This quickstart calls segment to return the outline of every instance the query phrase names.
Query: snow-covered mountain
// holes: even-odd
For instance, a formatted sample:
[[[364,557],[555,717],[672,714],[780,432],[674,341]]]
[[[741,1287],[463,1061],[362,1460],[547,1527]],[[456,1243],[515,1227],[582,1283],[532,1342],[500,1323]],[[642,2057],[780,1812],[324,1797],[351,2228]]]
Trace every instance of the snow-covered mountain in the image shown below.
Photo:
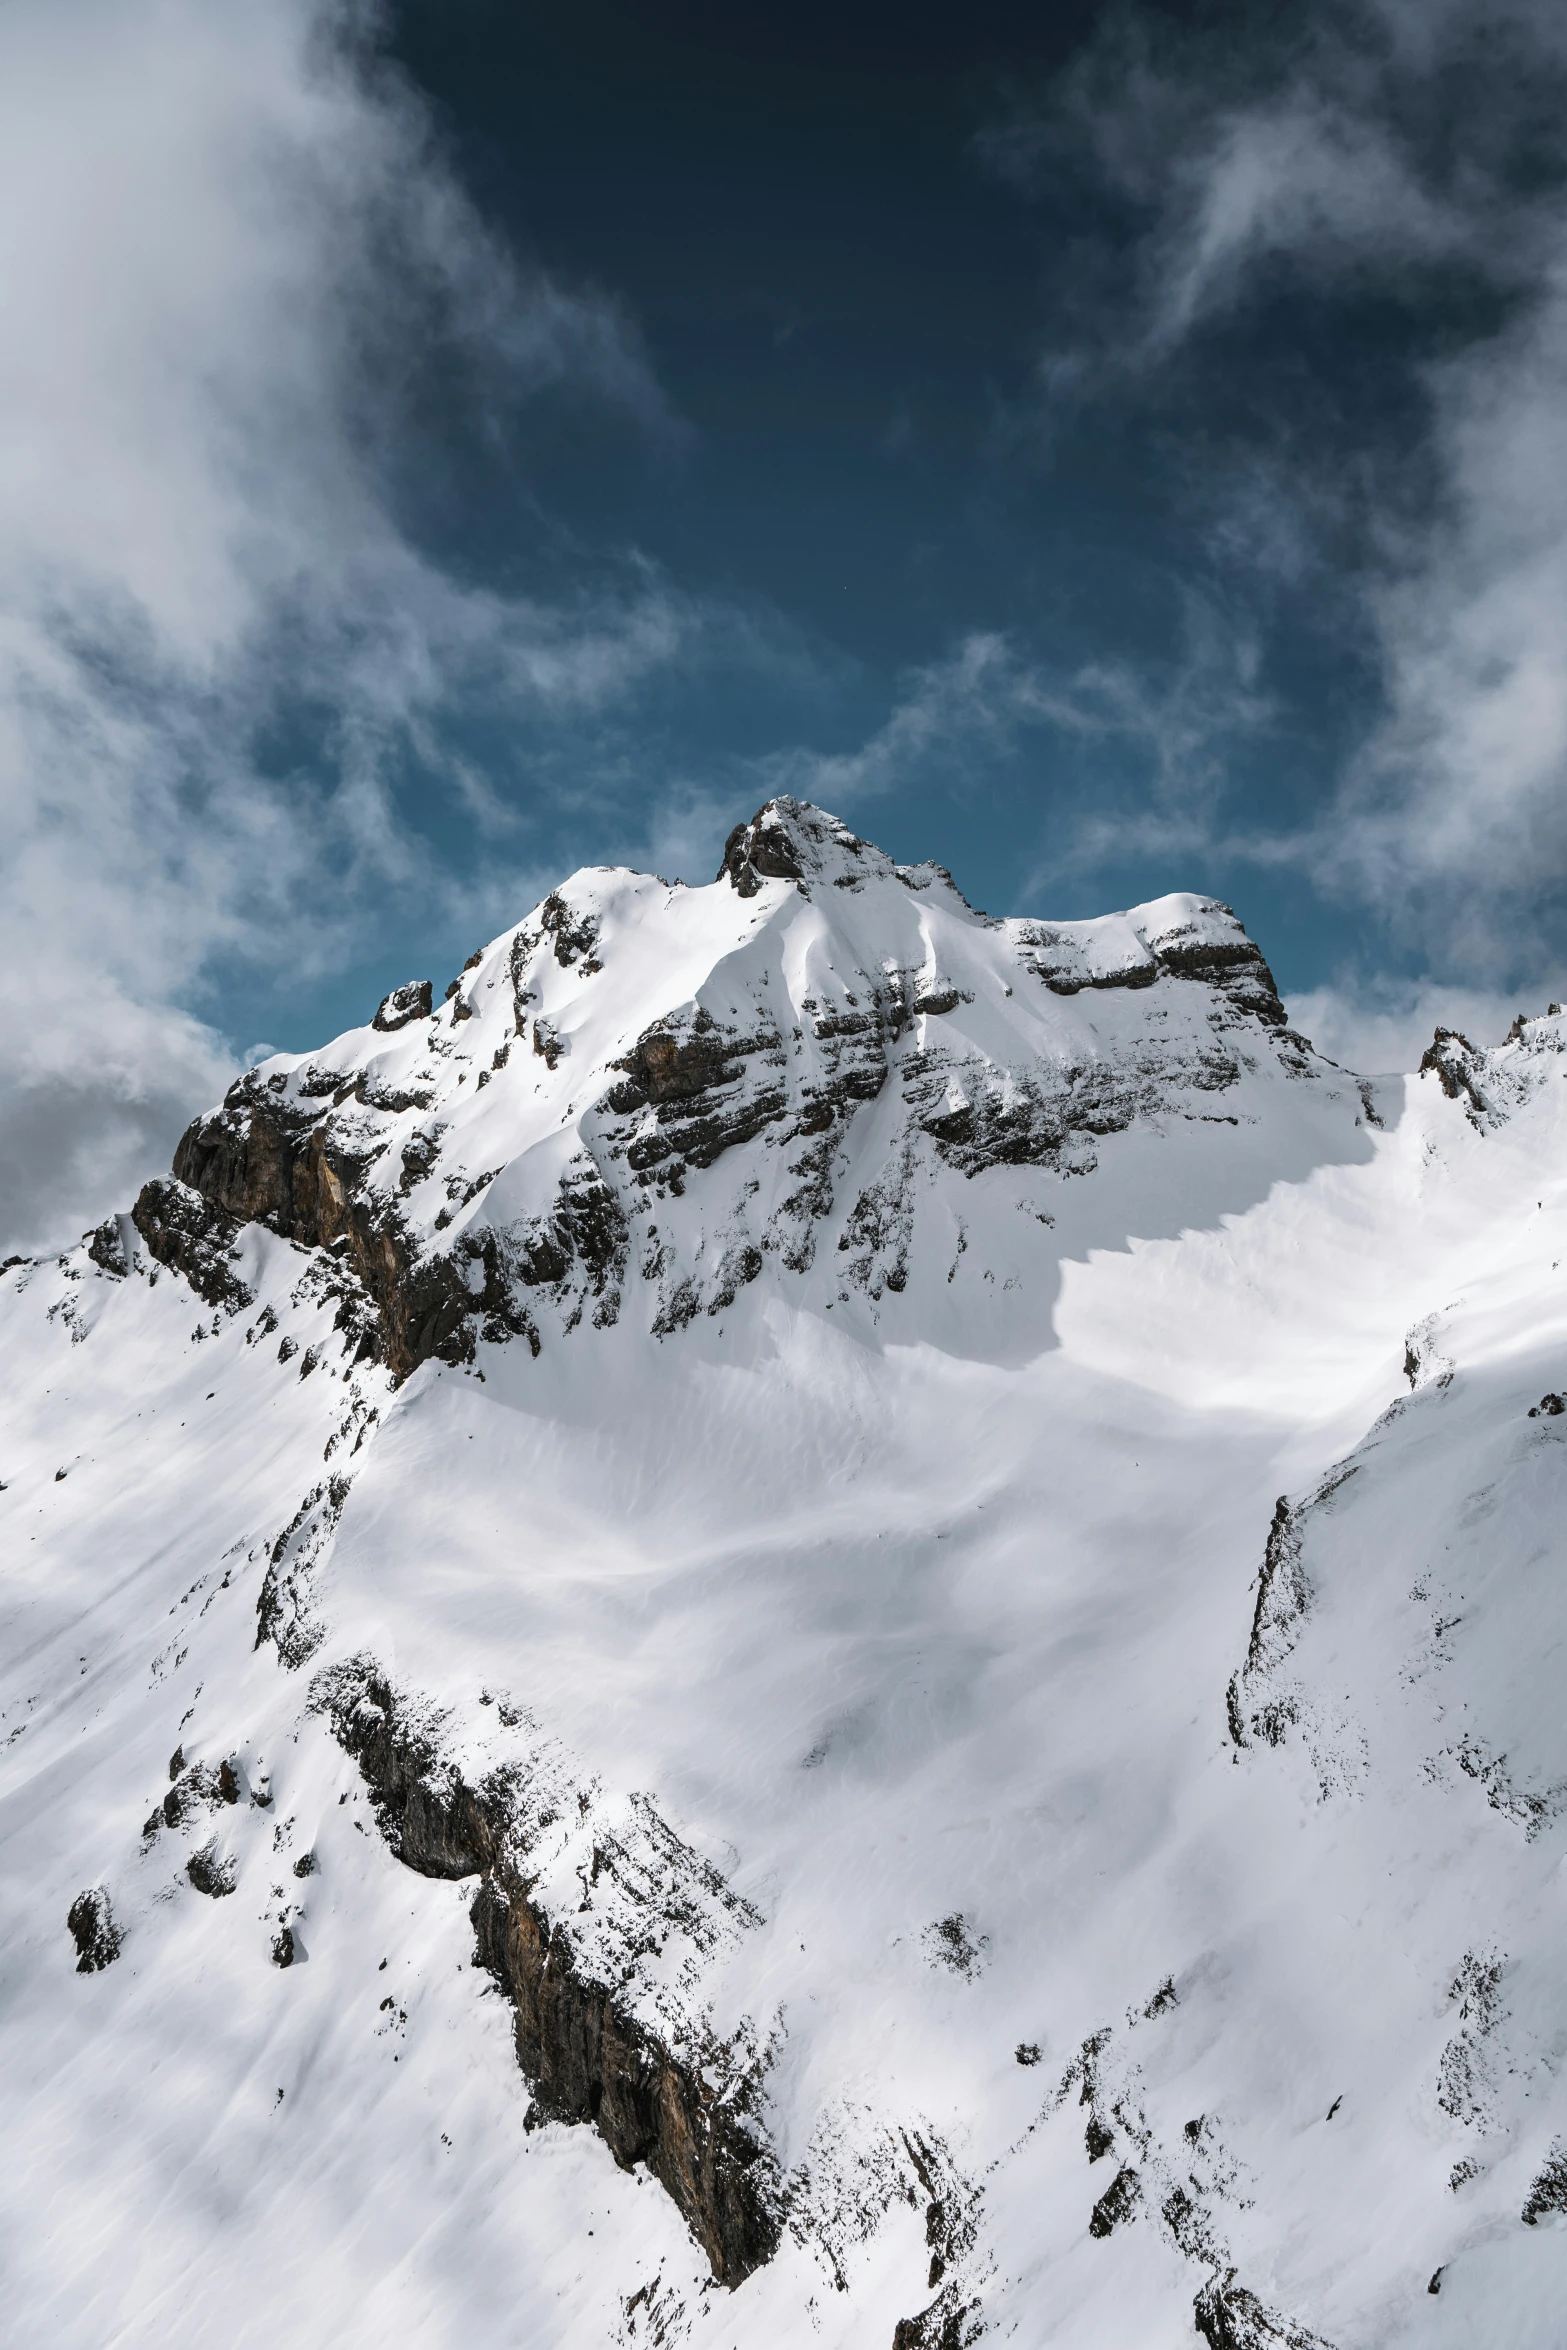
[[[971,909],[940,866],[899,867],[818,809],[781,799],[732,836],[711,888],[605,869],[577,874],[436,994],[414,982],[318,1054],[266,1061],[184,1136],[171,1173],[68,1253],[0,1276],[1,2213],[10,2339],[29,2344],[964,2345],[992,2339],[1107,2350],[1556,2344],[1567,2299],[1567,1584],[1567,1021],[1555,1008],[1488,1053],[1441,1034],[1417,1078],[1354,1079],[1290,1030],[1263,958],[1227,907],[1184,895],[1084,924],[999,921]]]

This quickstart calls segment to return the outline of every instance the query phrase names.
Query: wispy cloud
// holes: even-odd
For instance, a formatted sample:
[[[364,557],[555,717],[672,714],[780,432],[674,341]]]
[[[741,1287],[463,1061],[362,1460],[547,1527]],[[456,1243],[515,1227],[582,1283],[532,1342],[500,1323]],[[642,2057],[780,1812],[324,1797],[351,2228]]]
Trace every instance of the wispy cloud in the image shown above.
[[[1567,350],[1567,172],[1556,131],[1567,90],[1567,18],[1537,0],[1502,0],[1482,13],[1453,0],[1361,0],[1296,17],[1230,20],[1202,35],[1181,35],[1137,10],[1122,10],[1046,102],[1016,102],[986,136],[991,165],[1025,188],[1089,164],[1120,209],[1119,267],[1096,277],[1040,371],[1048,399],[1083,400],[1111,379],[1156,383],[1174,363],[1199,373],[1214,329],[1232,369],[1246,306],[1266,301],[1274,347],[1292,331],[1287,303],[1377,299],[1397,305],[1407,363],[1398,434],[1356,433],[1324,397],[1314,430],[1295,430],[1208,465],[1209,551],[1237,577],[1309,586],[1321,598],[1324,633],[1353,634],[1380,682],[1380,706],[1324,796],[1318,821],[1223,840],[1231,854],[1294,862],[1325,890],[1370,906],[1433,964],[1486,984],[1550,959],[1567,877],[1567,427],[1559,392]]]
[[[1290,997],[1286,1006],[1292,1025],[1339,1065],[1366,1074],[1414,1072],[1438,1025],[1456,1029],[1481,1048],[1501,1041],[1519,1010],[1531,1013],[1545,1010],[1545,993],[1530,996],[1429,978],[1406,980],[1351,972]]]
[[[224,1076],[228,1048],[185,1011],[215,958],[249,956],[274,969],[346,948],[371,893],[447,888],[399,810],[394,780],[410,760],[445,782],[492,833],[506,831],[505,809],[448,740],[445,719],[463,700],[556,718],[604,712],[690,640],[700,618],[648,565],[611,561],[567,594],[502,595],[458,579],[421,551],[400,520],[400,471],[421,386],[433,366],[461,385],[481,432],[514,436],[528,400],[558,385],[666,446],[680,436],[630,321],[605,294],[561,285],[505,248],[467,201],[419,101],[375,56],[376,12],[351,0],[290,0],[238,11],[195,0],[14,0],[0,17],[0,272],[8,292],[0,397],[0,975],[9,1013],[0,1038],[1,1240],[61,1238],[165,1153],[171,1130]],[[331,756],[306,776],[264,752],[282,709],[311,706]]]
[[[1226,785],[1227,759],[1237,742],[1265,730],[1276,713],[1257,675],[1255,638],[1242,626],[1222,621],[1197,597],[1186,601],[1183,654],[1162,666],[1103,660],[1056,671],[1002,632],[974,632],[942,660],[911,670],[885,722],[853,750],[823,753],[800,745],[757,762],[752,772],[762,793],[788,791],[843,810],[921,785],[937,784],[960,795],[974,772],[993,772],[996,760],[1029,758],[1052,778],[1054,811],[1046,855],[1016,879],[1020,897],[1126,852],[1133,834],[1142,853],[1184,855],[1210,840]],[[1062,760],[1075,754],[1098,763],[1102,782],[1091,796],[1063,787]],[[1117,806],[1107,803],[1101,777],[1109,753],[1127,778]]]
[[[1224,631],[1196,598],[1186,614],[1186,655],[1165,674],[1108,659],[1056,673],[997,630],[976,630],[943,659],[910,672],[887,720],[853,751],[820,753],[799,745],[756,762],[755,775],[769,792],[789,792],[833,806],[849,806],[936,777],[959,786],[978,758],[1040,749],[1053,738],[1083,745],[1120,745],[1134,754],[1143,786],[1190,835],[1197,811],[1222,784],[1224,740],[1266,724],[1272,709],[1255,675],[1255,647],[1245,633]],[[1083,818],[1055,861],[1093,862],[1092,818]]]

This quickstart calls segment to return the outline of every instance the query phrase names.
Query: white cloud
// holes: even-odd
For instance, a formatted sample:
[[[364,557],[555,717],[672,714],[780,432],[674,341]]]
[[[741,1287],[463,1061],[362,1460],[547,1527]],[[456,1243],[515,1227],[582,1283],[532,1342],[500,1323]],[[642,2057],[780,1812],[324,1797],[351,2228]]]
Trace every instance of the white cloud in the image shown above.
[[[1561,994],[1542,987],[1508,993],[1441,981],[1348,977],[1291,995],[1286,1006],[1292,1025],[1339,1065],[1367,1075],[1414,1072],[1438,1026],[1456,1029],[1480,1048],[1501,1042],[1517,1013],[1540,1014]]]
[[[1371,595],[1386,681],[1387,710],[1347,777],[1330,846],[1335,869],[1384,905],[1438,902],[1454,949],[1478,972],[1503,972],[1520,949],[1542,952],[1539,900],[1567,883],[1567,437],[1560,387],[1567,364],[1567,215],[1562,213],[1560,253],[1521,317],[1493,339],[1431,371],[1434,447],[1445,483],[1441,509]]]
[[[214,957],[251,955],[276,969],[344,952],[367,887],[429,893],[443,885],[396,820],[389,766],[410,744],[472,801],[474,781],[441,746],[439,718],[464,689],[555,713],[600,710],[685,642],[694,617],[648,568],[632,566],[568,608],[463,585],[421,555],[399,526],[392,483],[410,388],[433,352],[498,419],[551,382],[608,405],[644,434],[676,433],[633,332],[609,299],[563,288],[508,254],[466,201],[414,96],[373,58],[374,11],[345,0],[279,0],[247,10],[208,0],[13,0],[0,15],[0,279],[7,291],[0,357],[0,977],[9,1015],[0,1036],[0,1245],[61,1240],[123,1196],[227,1071],[225,1047],[174,1005],[192,1001]],[[330,790],[263,773],[253,745],[287,694],[330,711],[338,768]]]
[[[1282,256],[1333,276],[1364,265],[1369,252],[1381,262],[1440,259],[1472,247],[1479,224],[1423,187],[1400,143],[1379,122],[1362,120],[1317,92],[1303,89],[1272,106],[1237,111],[1220,118],[1207,145],[1186,166],[1184,200],[1167,229],[1150,332],[1155,350],[1182,338],[1208,313],[1226,304],[1246,274]]]

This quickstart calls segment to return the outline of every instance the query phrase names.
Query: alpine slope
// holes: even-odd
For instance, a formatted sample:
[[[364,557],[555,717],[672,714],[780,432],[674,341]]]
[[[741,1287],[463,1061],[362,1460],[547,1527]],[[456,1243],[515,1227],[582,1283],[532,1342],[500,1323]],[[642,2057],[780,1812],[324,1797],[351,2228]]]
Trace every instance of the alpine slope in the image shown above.
[[[171,1170],[67,1252],[0,1273],[0,2270],[17,2350],[314,2345],[1144,2350],[1200,2338],[1214,2350],[1549,2350],[1567,2302],[1567,1018],[1554,1006],[1487,1050],[1445,1030],[1407,1078],[1351,1076],[1292,1029],[1261,952],[1226,905],[1182,894],[1086,923],[999,920],[972,909],[940,865],[899,866],[818,808],[781,798],[732,835],[711,887],[604,868],[577,873],[437,990],[411,981],[321,1051],[263,1061],[182,1138]]]

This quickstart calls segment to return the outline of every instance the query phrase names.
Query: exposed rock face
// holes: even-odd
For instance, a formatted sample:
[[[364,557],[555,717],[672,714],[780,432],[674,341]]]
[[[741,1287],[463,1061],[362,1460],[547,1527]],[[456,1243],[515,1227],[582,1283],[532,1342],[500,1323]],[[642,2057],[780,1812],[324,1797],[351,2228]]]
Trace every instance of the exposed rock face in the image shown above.
[[[112,1916],[108,1895],[102,1887],[92,1887],[80,1894],[69,1909],[67,1924],[77,1949],[77,1972],[86,1973],[103,1970],[119,1956],[122,1945],[122,1938]]]
[[[1567,2214],[1567,2141],[1558,2140],[1553,2146],[1546,2162],[1532,2183],[1521,2214],[1524,2225],[1535,2226],[1547,2216]]]
[[[1204,910],[1226,922],[1228,934],[1195,920],[1177,918],[1142,931],[1125,922],[1116,931],[1107,923],[1093,928],[1112,931],[1108,938],[1084,938],[1085,926],[1018,925],[1025,963],[1054,994],[1073,995],[1084,989],[1151,987],[1163,973],[1217,984],[1234,1005],[1271,1026],[1282,1027],[1287,1019],[1272,975],[1260,951],[1241,929],[1229,906],[1211,900]]]
[[[1475,1047],[1461,1032],[1439,1026],[1419,1065],[1420,1076],[1434,1075],[1447,1098],[1461,1105],[1468,1123],[1479,1133],[1490,1133],[1502,1125],[1544,1085],[1558,1079],[1567,1050],[1567,1032],[1557,1005],[1540,1016],[1517,1015],[1502,1045],[1488,1050]]]
[[[1224,2280],[1214,2279],[1197,2295],[1194,2307],[1195,2330],[1213,2350],[1331,2350],[1322,2338],[1267,2308],[1251,2291],[1235,2284],[1233,2270]]]
[[[743,898],[758,895],[763,878],[800,879],[803,871],[799,855],[779,809],[769,803],[749,823],[735,827],[727,839],[716,879],[727,878]]]
[[[145,1184],[130,1214],[137,1230],[153,1257],[183,1274],[197,1294],[210,1304],[232,1313],[242,1311],[253,1301],[252,1293],[236,1271],[234,1244],[240,1220],[177,1179],[156,1178]]]
[[[380,1033],[391,1033],[403,1028],[413,1021],[430,1017],[432,1012],[433,992],[431,981],[408,982],[390,992],[382,1001],[370,1025]]]
[[[574,909],[562,892],[557,890],[549,895],[541,906],[539,920],[541,929],[550,940],[556,961],[563,970],[580,962],[583,976],[594,976],[603,967],[595,952],[599,935],[599,924],[593,914]]]
[[[191,1855],[187,1863],[187,1874],[192,1885],[196,1890],[212,1898],[226,1897],[234,1892],[237,1882],[237,1869],[233,1860],[222,1852],[214,1838]]]
[[[363,1663],[324,1675],[315,1695],[376,1795],[383,1829],[404,1863],[429,1877],[481,1879],[472,1908],[479,1962],[495,1976],[515,2005],[517,2052],[542,2118],[593,2124],[624,2168],[644,2162],[680,2208],[719,2282],[734,2286],[773,2254],[784,2216],[776,2171],[754,2115],[760,2080],[754,2063],[736,2068],[730,2051],[717,2044],[682,2052],[662,2043],[607,1984],[594,1980],[580,1963],[565,1925],[544,1907],[528,1865],[527,1836],[513,1789],[502,1776],[472,1787],[442,1758],[429,1732],[408,1720],[388,1681]],[[603,1853],[595,1846],[592,1871],[596,1877]]]
[[[135,1243],[126,1230],[132,1220],[124,1214],[110,1217],[92,1232],[87,1241],[87,1253],[92,1261],[113,1278],[124,1278],[130,1270]]]
[[[1245,1747],[1253,1737],[1276,1747],[1301,1717],[1301,1695],[1279,1677],[1312,1604],[1312,1588],[1303,1560],[1302,1539],[1312,1514],[1329,1507],[1335,1494],[1358,1472],[1354,1460],[1339,1464],[1301,1504],[1292,1507],[1286,1496],[1278,1499],[1260,1570],[1251,1633],[1244,1665],[1231,1678],[1227,1695],[1228,1724],[1234,1744]]]
[[[984,2329],[977,2307],[953,2302],[944,2295],[916,2317],[901,2320],[894,2329],[892,2350],[966,2350],[982,2338]]]
[[[340,1474],[312,1488],[273,1544],[257,1605],[256,1647],[272,1641],[285,1665],[302,1666],[319,1646],[325,1631],[313,1608],[312,1572],[331,1541],[349,1491],[349,1480]]]
[[[512,1303],[511,1284],[492,1233],[450,1254],[419,1254],[394,1206],[366,1195],[363,1177],[379,1150],[362,1146],[315,1107],[288,1104],[251,1073],[232,1086],[222,1108],[194,1121],[175,1150],[175,1181],[147,1185],[133,1214],[151,1253],[183,1270],[205,1297],[234,1308],[250,1303],[250,1294],[227,1267],[239,1224],[254,1221],[311,1247],[346,1242],[347,1265],[375,1308],[374,1334],[364,1342],[400,1378],[430,1355],[463,1361],[473,1350],[472,1320],[478,1315],[498,1325],[497,1335],[523,1335],[529,1324]]]
[[[1479,1082],[1484,1072],[1485,1059],[1461,1032],[1439,1026],[1419,1063],[1419,1075],[1434,1074],[1448,1098],[1463,1101],[1471,1119],[1484,1118],[1490,1106],[1481,1092]]]
[[[730,833],[715,879],[728,882],[743,899],[758,895],[767,879],[793,882],[806,897],[822,885],[856,893],[875,880],[893,880],[918,893],[938,881],[966,907],[946,868],[930,862],[913,867],[898,866],[878,848],[858,836],[832,813],[787,794],[766,802],[749,822]]]
[[[766,1073],[784,1068],[783,1040],[774,1030],[745,1034],[725,1030],[700,1006],[684,1017],[676,1016],[644,1031],[622,1063],[627,1079],[605,1096],[603,1107],[618,1121],[610,1130],[609,1152],[624,1159],[638,1185],[681,1183],[690,1167],[711,1167],[726,1150],[751,1139],[786,1113],[786,1088]]]
[[[944,2146],[906,2128],[901,2134],[903,2149],[920,2190],[926,2198],[925,2239],[930,2256],[927,2289],[941,2288],[935,2300],[914,2316],[899,2321],[894,2330],[892,2350],[966,2350],[986,2332],[979,2300],[971,2297],[971,2284],[961,2268],[976,2242],[978,2191],[955,2171]]]
[[[1129,2167],[1123,2167],[1093,2207],[1089,2222],[1089,2235],[1103,2239],[1133,2217],[1141,2200],[1141,2185],[1137,2172]]]
[[[160,1808],[163,1823],[170,1828],[178,1828],[199,1809],[212,1808],[226,1799],[219,1776],[206,1766],[199,1764],[185,1765],[178,1751],[171,1762],[171,1783]]]

